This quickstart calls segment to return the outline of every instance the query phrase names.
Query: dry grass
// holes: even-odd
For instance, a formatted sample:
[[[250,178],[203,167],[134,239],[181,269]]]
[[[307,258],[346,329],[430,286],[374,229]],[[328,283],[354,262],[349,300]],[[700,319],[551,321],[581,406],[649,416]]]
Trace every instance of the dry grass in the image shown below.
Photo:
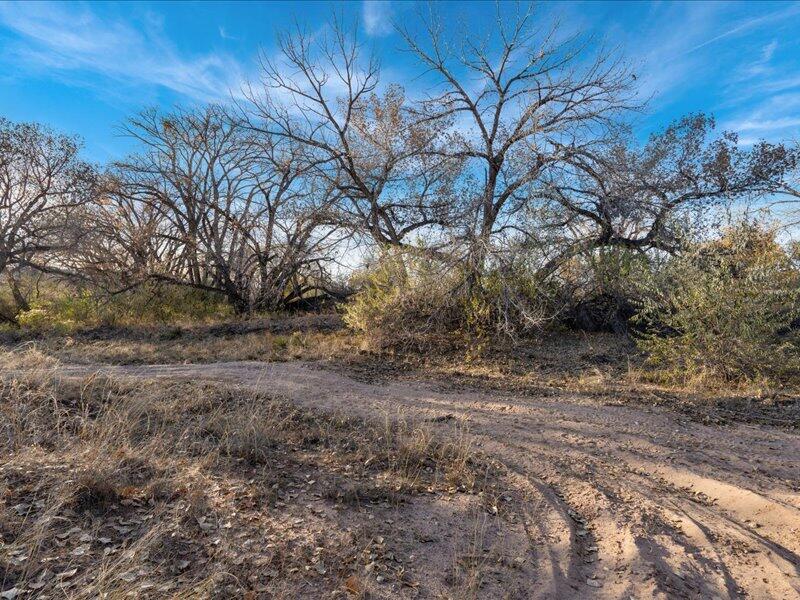
[[[707,423],[754,422],[793,428],[800,428],[800,391],[795,387],[774,387],[759,381],[728,383],[707,380],[668,385],[661,381],[631,340],[619,335],[606,333],[557,332],[515,347],[492,347],[477,355],[467,351],[436,354],[353,354],[332,363],[350,376],[368,382],[396,379],[427,381],[453,389],[481,390],[539,397],[564,397],[573,402],[658,406],[681,412],[696,420]]]
[[[353,339],[349,336],[338,333],[297,332],[292,334],[274,334],[267,332],[260,332],[205,339],[195,339],[191,337],[138,339],[92,340],[73,338],[50,339],[38,341],[37,345],[52,356],[64,361],[82,364],[98,363],[121,364],[192,363],[251,360],[272,361],[304,359],[309,360],[329,359],[348,351],[353,347]]]
[[[627,384],[629,373],[640,367],[642,360],[629,340],[614,334],[588,334],[572,332],[558,332],[515,346],[490,346],[477,354],[470,348],[442,353],[414,354],[358,354],[341,361],[345,368],[359,378],[370,380],[401,377],[432,380],[456,387],[493,389],[526,393],[537,393],[557,389],[575,391],[589,391],[604,388],[610,383]]]
[[[19,331],[12,335],[7,333],[0,344],[10,351],[33,343],[42,354],[67,362],[83,364],[104,363],[117,364],[192,363],[249,360],[270,361],[300,359],[316,360],[327,359],[358,351],[360,342],[344,329],[337,314],[308,315],[264,318],[218,323],[211,325],[200,324],[179,326],[107,327],[78,331],[71,335]]]
[[[137,382],[96,377],[81,379],[61,378],[54,360],[28,349],[0,357],[7,368],[0,394],[0,526],[0,590],[17,589],[23,598],[42,595],[82,598],[318,597],[331,594],[379,597],[414,596],[427,586],[443,597],[459,597],[463,576],[448,584],[437,570],[411,561],[416,547],[414,528],[433,514],[459,533],[456,546],[468,544],[472,534],[466,515],[480,511],[498,476],[496,468],[476,455],[459,423],[439,425],[435,434],[429,425],[393,420],[371,422],[300,410],[280,400],[215,384]]]
[[[709,380],[687,381],[679,386],[662,382],[659,371],[652,368],[632,340],[616,334],[557,331],[516,346],[487,346],[477,353],[473,347],[453,347],[438,353],[377,353],[365,351],[365,339],[345,329],[336,314],[316,314],[167,328],[113,329],[92,330],[69,337],[51,335],[25,342],[6,339],[5,348],[28,349],[34,344],[41,361],[61,360],[77,363],[148,364],[157,363],[205,363],[234,360],[282,361],[299,359],[326,362],[329,367],[341,369],[351,376],[371,382],[382,379],[408,378],[433,381],[456,388],[481,389],[525,395],[578,395],[588,402],[666,406],[709,424],[735,420],[796,427],[800,419],[800,402],[795,401],[798,389],[768,385],[761,381],[732,383]]]
[[[206,363],[237,360],[277,361],[296,360],[324,361],[328,367],[342,370],[352,377],[370,382],[400,378],[431,381],[454,388],[480,389],[525,395],[578,395],[584,401],[669,407],[706,423],[721,423],[734,420],[797,427],[800,420],[800,402],[792,401],[799,394],[797,388],[768,386],[762,381],[732,383],[709,380],[687,381],[680,386],[663,382],[658,371],[649,366],[632,340],[616,334],[557,331],[516,346],[487,346],[477,353],[473,347],[453,347],[437,353],[376,353],[366,351],[365,339],[345,329],[336,314],[316,314],[167,328],[113,329],[92,330],[69,337],[50,335],[27,341],[6,339],[3,346],[15,349],[15,358],[31,352],[47,365],[59,360],[72,363],[99,364]]]
[[[141,336],[69,341],[39,340],[0,355],[0,592],[18,589],[21,597],[200,598],[397,597],[492,598],[532,580],[533,572],[518,554],[523,546],[513,528],[515,506],[506,499],[504,469],[475,451],[468,431],[458,418],[438,423],[410,421],[397,416],[369,421],[299,409],[280,399],[217,383],[137,381],[104,377],[70,378],[60,376],[58,355],[90,362],[111,357],[107,349],[117,343],[137,362],[213,361],[228,358],[324,358],[363,379],[397,378],[430,379],[454,387],[499,389],[517,394],[570,394],[571,401],[661,404],[686,411],[703,420],[745,419],[798,423],[800,403],[786,404],[780,398],[712,397],[661,388],[640,380],[641,364],[621,339],[608,335],[559,335],[511,352],[498,349],[478,356],[393,356],[351,352],[360,342],[339,329],[311,329],[296,333],[271,330],[222,332],[195,330],[148,341]],[[152,354],[135,354],[147,344]]]

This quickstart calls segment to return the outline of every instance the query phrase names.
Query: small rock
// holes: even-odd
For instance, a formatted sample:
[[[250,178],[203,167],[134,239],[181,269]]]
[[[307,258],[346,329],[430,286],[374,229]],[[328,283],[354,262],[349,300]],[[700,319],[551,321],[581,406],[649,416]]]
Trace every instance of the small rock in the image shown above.
[[[23,515],[27,513],[30,509],[30,505],[22,503],[21,503],[12,507],[12,511],[13,510],[19,515]],[[15,589],[17,588],[12,588]]]

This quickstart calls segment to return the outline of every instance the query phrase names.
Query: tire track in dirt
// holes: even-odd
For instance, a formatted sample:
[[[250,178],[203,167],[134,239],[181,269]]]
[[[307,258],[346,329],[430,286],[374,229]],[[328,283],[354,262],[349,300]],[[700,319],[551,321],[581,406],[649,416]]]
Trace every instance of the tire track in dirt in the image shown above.
[[[96,366],[64,366],[64,375],[101,371],[116,375],[220,380],[281,396],[309,408],[339,411],[368,418],[395,416],[428,418],[448,414],[465,421],[476,446],[505,463],[515,484],[514,503],[527,531],[538,574],[529,591],[533,598],[800,598],[800,435],[766,426],[705,426],[664,410],[622,406],[603,406],[577,396],[522,398],[479,392],[445,392],[428,385],[404,382],[373,385],[303,362],[272,363],[236,362],[198,365]]]

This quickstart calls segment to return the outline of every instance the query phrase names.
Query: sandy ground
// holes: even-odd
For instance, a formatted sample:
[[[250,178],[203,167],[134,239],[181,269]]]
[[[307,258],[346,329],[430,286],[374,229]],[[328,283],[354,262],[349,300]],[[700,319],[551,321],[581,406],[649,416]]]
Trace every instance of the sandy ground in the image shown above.
[[[527,598],[800,598],[800,435],[785,430],[754,425],[705,426],[666,410],[624,406],[607,406],[570,394],[525,399],[491,393],[444,391],[435,385],[399,382],[378,385],[362,382],[312,363],[231,362],[210,364],[95,367],[64,367],[65,375],[100,370],[115,375],[220,380],[266,391],[310,408],[339,411],[371,418],[400,415],[432,420],[463,420],[478,449],[501,460],[510,470],[508,498],[514,506],[527,543],[525,564],[532,565]]]

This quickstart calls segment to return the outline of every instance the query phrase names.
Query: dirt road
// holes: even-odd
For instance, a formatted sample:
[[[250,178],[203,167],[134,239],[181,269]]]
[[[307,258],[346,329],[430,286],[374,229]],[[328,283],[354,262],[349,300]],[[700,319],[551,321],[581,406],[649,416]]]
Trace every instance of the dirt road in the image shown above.
[[[67,374],[101,369],[114,375],[221,380],[266,391],[307,407],[341,411],[368,417],[399,414],[428,418],[449,415],[465,421],[479,448],[503,461],[511,471],[514,489],[509,492],[525,525],[529,546],[527,553],[537,573],[529,588],[531,598],[800,598],[800,434],[764,426],[705,426],[668,411],[621,406],[604,406],[568,394],[544,398],[519,398],[488,393],[443,391],[435,386],[404,382],[375,385],[356,381],[345,375],[302,362],[270,363],[235,362],[214,364],[99,367],[65,367]]]

